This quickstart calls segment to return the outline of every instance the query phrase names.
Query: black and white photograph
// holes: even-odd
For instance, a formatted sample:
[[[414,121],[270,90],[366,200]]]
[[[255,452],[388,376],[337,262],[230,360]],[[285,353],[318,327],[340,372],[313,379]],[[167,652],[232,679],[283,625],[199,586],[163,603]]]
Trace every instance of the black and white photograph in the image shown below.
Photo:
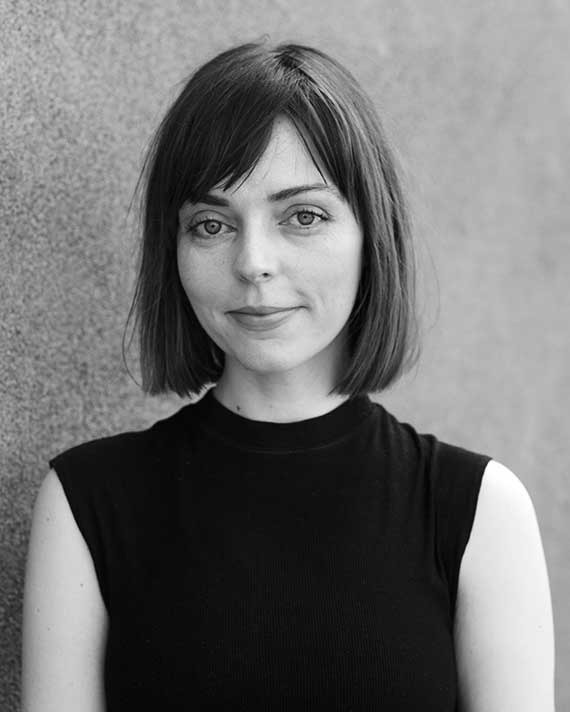
[[[570,7],[564,0],[453,1],[149,0],[0,0],[0,626],[0,709],[5,712],[562,712],[570,707]]]

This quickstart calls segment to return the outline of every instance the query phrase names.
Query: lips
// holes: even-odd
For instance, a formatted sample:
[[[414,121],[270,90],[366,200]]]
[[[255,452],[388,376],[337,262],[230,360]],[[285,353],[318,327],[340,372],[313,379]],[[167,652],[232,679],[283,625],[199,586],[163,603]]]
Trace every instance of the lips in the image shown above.
[[[277,328],[290,319],[297,311],[299,307],[284,308],[276,307],[245,307],[238,310],[230,311],[229,314],[240,326],[250,331],[265,331]]]
[[[279,312],[292,310],[291,309],[295,307],[283,307],[265,306],[253,307],[245,306],[231,312],[232,313],[249,314],[253,315],[262,316]]]

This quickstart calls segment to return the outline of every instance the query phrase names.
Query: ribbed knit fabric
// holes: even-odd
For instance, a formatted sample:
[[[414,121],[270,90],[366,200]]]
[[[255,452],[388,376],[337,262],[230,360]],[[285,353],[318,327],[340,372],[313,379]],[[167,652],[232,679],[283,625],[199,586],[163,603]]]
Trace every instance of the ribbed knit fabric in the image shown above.
[[[61,454],[50,462],[61,480],[72,511],[91,553],[110,621],[105,668],[107,711],[286,710],[449,712],[456,710],[457,688],[452,629],[459,568],[472,526],[482,475],[489,458],[441,442],[431,435],[421,435],[364,396],[349,400],[330,413],[297,423],[271,423],[248,420],[224,408],[209,391],[203,399],[146,430],[88,442]]]

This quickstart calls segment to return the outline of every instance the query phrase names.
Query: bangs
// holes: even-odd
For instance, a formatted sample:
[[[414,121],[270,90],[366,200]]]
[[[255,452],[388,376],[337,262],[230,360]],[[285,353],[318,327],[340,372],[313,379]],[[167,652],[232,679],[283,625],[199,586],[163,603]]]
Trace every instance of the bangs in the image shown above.
[[[239,114],[226,110],[216,111],[216,106],[209,106],[200,116],[177,159],[174,171],[180,178],[173,191],[173,199],[177,210],[185,201],[196,202],[213,188],[219,186],[224,190],[230,189],[241,178],[245,179],[254,169],[264,152],[270,140],[274,121],[277,113],[272,106],[262,107],[255,116],[249,111]]]
[[[353,200],[359,193],[355,188],[355,166],[354,125],[344,107],[335,105],[333,88],[326,82],[316,83],[303,68],[303,62],[287,47],[276,53],[268,53],[253,45],[251,49],[253,62],[231,61],[230,51],[213,60],[218,67],[208,65],[197,72],[182,92],[158,133],[159,140],[153,153],[164,200],[160,202],[169,214],[160,216],[169,225],[185,201],[196,202],[215,186],[226,190],[250,175],[268,146],[276,117],[285,117],[293,122],[312,160],[324,179],[326,173],[345,198],[355,207]]]
[[[215,186],[221,186],[225,191],[253,171],[268,145],[277,116],[285,114],[296,90],[297,78],[291,71],[285,70],[272,57],[259,58],[258,64],[244,69],[234,62],[224,72],[216,74],[216,81],[207,81],[210,77],[202,77],[199,71],[181,99],[181,115],[175,118],[173,123],[179,128],[171,144],[176,146],[175,154],[168,158],[171,175],[177,177],[176,185],[172,185],[173,206],[177,211],[186,200],[194,202]]]

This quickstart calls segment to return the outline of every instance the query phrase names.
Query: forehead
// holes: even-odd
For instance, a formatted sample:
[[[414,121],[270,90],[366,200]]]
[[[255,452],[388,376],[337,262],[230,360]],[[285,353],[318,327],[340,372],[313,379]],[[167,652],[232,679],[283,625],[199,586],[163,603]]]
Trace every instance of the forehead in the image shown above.
[[[270,139],[264,151],[253,169],[245,179],[238,180],[236,185],[224,192],[223,188],[224,180],[212,189],[210,193],[223,193],[227,197],[253,196],[259,193],[267,194],[296,185],[323,183],[331,184],[332,182],[323,170],[319,170],[307,148],[296,127],[289,119],[279,117],[274,123]]]

